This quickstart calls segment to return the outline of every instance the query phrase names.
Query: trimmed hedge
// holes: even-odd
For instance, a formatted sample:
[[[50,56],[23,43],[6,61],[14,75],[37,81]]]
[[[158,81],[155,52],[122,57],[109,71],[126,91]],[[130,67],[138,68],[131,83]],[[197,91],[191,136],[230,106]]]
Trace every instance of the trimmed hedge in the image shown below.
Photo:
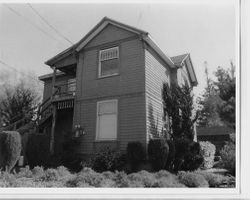
[[[141,142],[135,141],[137,142],[129,142],[127,145],[126,154],[128,163],[130,164],[132,171],[136,171],[141,163],[143,163],[146,159],[146,154],[145,150]]]
[[[208,141],[203,141],[199,142],[199,143],[201,147],[201,149],[200,153],[204,160],[202,164],[201,168],[206,169],[212,168],[214,164],[214,160],[216,149],[215,145]]]
[[[169,150],[169,147],[165,139],[160,138],[158,139],[153,139],[149,141],[148,148],[148,153],[149,161],[151,164],[153,168],[153,169],[157,171],[165,168],[167,162]]]
[[[48,166],[50,162],[50,151],[49,153],[50,147],[50,139],[47,135],[39,134],[30,134],[28,140],[26,150],[27,160],[30,167],[32,168],[36,166]]]
[[[114,149],[108,148],[110,147],[106,147],[104,148],[103,148],[91,158],[89,165],[96,171],[99,172],[108,171],[112,171],[119,170],[124,166],[125,162],[125,156],[121,154],[121,153]]]
[[[22,146],[21,137],[19,133],[15,131],[4,131],[0,133],[0,168],[2,168],[9,172],[11,171],[19,159],[21,154]]]

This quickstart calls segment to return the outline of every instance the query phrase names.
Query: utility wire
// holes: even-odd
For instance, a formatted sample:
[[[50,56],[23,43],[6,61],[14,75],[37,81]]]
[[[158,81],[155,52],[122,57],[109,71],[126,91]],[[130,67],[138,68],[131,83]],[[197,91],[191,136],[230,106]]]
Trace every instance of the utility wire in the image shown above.
[[[1,60],[0,59],[0,63],[5,66],[9,68],[10,68],[18,73],[19,73],[26,76],[27,77],[34,80],[38,83],[40,84],[43,83],[41,80],[33,78],[34,77],[27,75],[29,74],[26,74],[18,70],[14,67]]]
[[[73,42],[71,41],[65,36],[61,33],[53,26],[36,10],[30,3],[27,3],[27,4],[33,11],[35,13],[39,16],[42,21],[43,21],[52,29],[61,37],[71,44],[73,45]]]
[[[18,16],[24,19],[25,20],[31,25],[35,27],[46,35],[54,39],[55,40],[59,41],[60,42],[59,40],[47,32],[45,31],[41,28],[35,24],[30,20],[22,15],[14,9],[9,6],[5,4],[2,4],[6,7],[12,12]]]

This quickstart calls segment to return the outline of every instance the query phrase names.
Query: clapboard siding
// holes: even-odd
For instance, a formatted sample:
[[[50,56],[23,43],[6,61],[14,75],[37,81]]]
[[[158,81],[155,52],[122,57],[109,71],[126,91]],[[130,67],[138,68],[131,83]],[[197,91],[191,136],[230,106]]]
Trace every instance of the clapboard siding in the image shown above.
[[[84,58],[83,65],[78,67],[82,67],[82,75],[78,81],[81,81],[81,92],[82,93],[78,92],[78,98],[82,99],[91,98],[97,98],[107,96],[138,92],[145,91],[145,87],[144,85],[145,81],[144,72],[144,53],[141,41],[135,39],[118,44],[119,48],[119,75],[110,77],[102,78],[98,78],[98,55],[99,49],[94,49],[87,51],[83,53]]]
[[[94,147],[99,146],[99,142],[96,141],[96,131],[97,109],[97,102],[99,101],[111,99],[118,99],[118,125],[117,142],[114,146],[118,146],[120,150],[125,151],[128,141],[139,141],[145,144],[146,139],[145,135],[146,131],[145,122],[145,97],[143,93],[131,96],[116,96],[111,98],[99,99],[83,100],[76,103],[77,112],[76,112],[79,118],[74,122],[81,125],[84,129],[86,133],[81,139],[80,147],[77,150],[78,153],[87,154],[92,154],[96,148]]]
[[[87,44],[85,48],[87,48],[104,44],[111,42],[116,41],[136,35],[133,33],[109,24],[94,38]]]
[[[146,114],[147,134],[147,138],[149,138],[149,133],[154,134],[155,130],[162,131],[163,123],[163,112],[162,95],[162,91],[163,83],[167,83],[170,84],[170,70],[154,53],[148,49],[145,49],[145,73],[146,81],[145,85],[146,89]]]
[[[86,134],[80,138],[81,142],[77,150],[78,153],[85,154],[91,154],[98,150],[101,146],[110,145],[118,148],[125,152],[128,141],[141,141],[145,146],[146,142],[146,125],[145,96],[145,54],[142,43],[137,37],[130,38],[133,34],[123,30],[118,29],[112,26],[109,26],[89,43],[78,55],[77,74],[77,86],[74,115],[74,125],[79,124],[84,128]],[[116,142],[100,142],[96,141],[97,101],[116,99],[118,100],[118,124],[117,128],[118,133]],[[119,75],[103,78],[98,78],[98,58],[99,50],[115,46],[119,46]]]

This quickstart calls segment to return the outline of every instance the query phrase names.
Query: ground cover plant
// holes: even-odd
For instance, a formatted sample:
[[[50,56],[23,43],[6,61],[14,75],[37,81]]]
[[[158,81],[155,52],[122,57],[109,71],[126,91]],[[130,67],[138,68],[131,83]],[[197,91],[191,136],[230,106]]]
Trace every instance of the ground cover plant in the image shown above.
[[[161,170],[157,172],[150,172],[143,170],[128,174],[122,171],[114,171],[116,172],[107,171],[99,173],[89,168],[83,168],[79,173],[72,173],[66,168],[62,166],[55,168],[51,168],[45,169],[42,167],[37,166],[31,169],[27,166],[22,168],[17,172],[11,173],[2,171],[0,175],[0,187],[115,187],[122,188],[127,187],[136,188],[140,187],[142,188],[146,187],[157,188],[202,187],[235,187],[235,181],[234,177],[221,175],[202,171],[186,172],[182,171],[176,174],[171,173],[165,170]]]

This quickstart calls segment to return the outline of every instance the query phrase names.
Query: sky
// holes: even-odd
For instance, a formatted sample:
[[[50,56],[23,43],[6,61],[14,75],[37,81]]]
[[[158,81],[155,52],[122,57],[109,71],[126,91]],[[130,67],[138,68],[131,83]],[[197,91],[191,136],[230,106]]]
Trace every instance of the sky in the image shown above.
[[[187,0],[183,1],[169,1],[153,3],[149,1],[133,3],[96,3],[92,4],[88,3],[75,4],[49,3],[31,3],[31,6],[57,30],[68,39],[74,43],[78,41],[105,16],[121,22],[147,31],[162,50],[169,56],[174,56],[186,53],[190,53],[199,84],[194,90],[195,94],[200,94],[205,87],[204,62],[208,63],[208,69],[211,76],[218,66],[225,68],[230,67],[230,61],[235,62],[236,44],[236,17],[235,8],[233,0],[221,1],[196,1]],[[72,45],[65,39],[61,37],[45,23],[41,19],[31,8],[27,3],[20,4],[0,4],[0,60],[15,68],[15,70],[0,63],[0,84],[6,82],[14,82],[25,74],[25,77],[32,82],[40,84],[33,80],[42,75],[52,71],[44,62],[70,46]],[[10,78],[8,72],[12,72]]]

